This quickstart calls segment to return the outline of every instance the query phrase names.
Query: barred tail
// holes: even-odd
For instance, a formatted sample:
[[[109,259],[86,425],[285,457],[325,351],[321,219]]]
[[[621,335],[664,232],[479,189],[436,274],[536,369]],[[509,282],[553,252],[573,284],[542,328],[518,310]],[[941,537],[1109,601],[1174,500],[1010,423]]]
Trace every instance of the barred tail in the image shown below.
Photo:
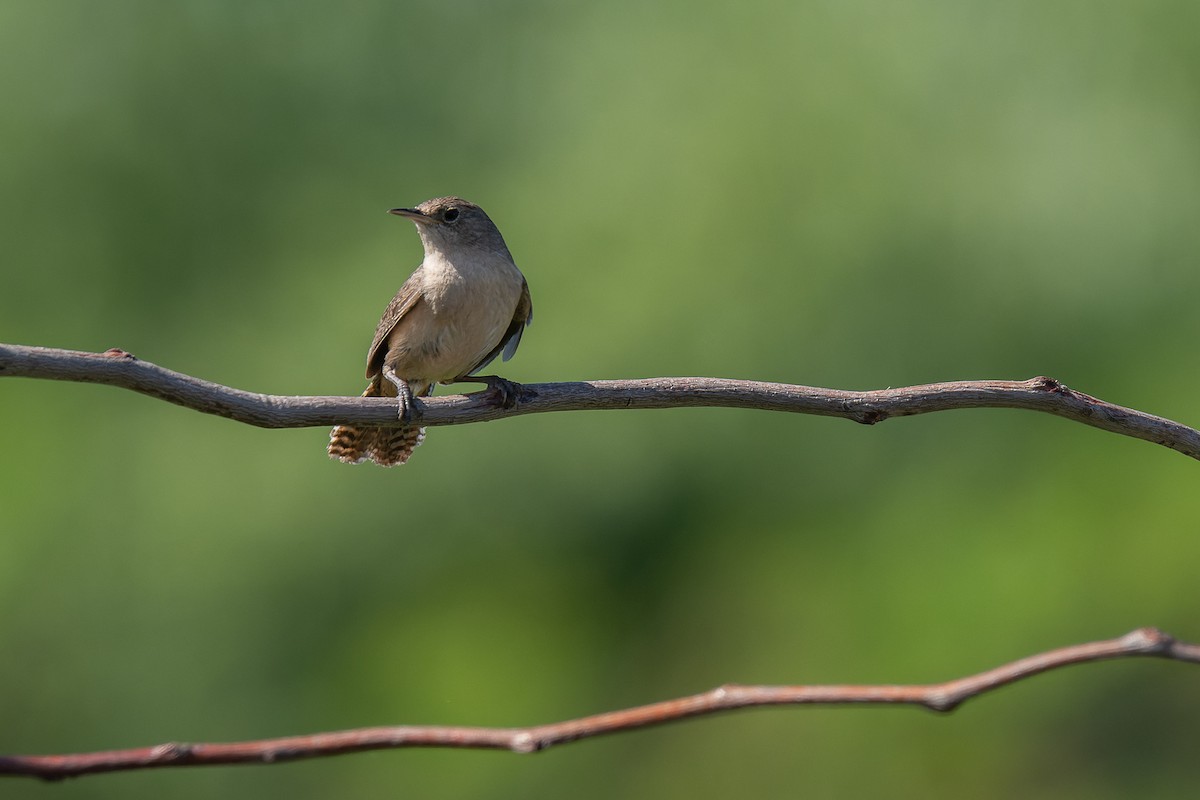
[[[413,426],[394,427],[336,426],[331,431],[328,453],[331,458],[352,464],[358,464],[370,459],[379,465],[388,467],[406,463],[415,448],[421,444],[425,436],[425,429]],[[382,396],[380,384],[377,378],[363,393],[364,397]]]

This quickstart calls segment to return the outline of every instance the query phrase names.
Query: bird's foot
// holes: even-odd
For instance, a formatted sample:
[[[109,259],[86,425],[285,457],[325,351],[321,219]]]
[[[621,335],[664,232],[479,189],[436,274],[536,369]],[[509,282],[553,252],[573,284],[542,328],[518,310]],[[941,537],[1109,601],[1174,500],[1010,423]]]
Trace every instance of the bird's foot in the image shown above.
[[[472,375],[456,378],[453,382],[468,382],[483,383],[487,385],[487,391],[496,396],[496,402],[501,408],[510,409],[514,407],[524,392],[524,387],[520,384],[495,375]]]
[[[405,423],[411,423],[413,418],[413,411],[415,404],[415,398],[407,382],[398,376],[392,368],[385,366],[382,371],[383,377],[393,384],[397,388],[398,408],[398,419]]]

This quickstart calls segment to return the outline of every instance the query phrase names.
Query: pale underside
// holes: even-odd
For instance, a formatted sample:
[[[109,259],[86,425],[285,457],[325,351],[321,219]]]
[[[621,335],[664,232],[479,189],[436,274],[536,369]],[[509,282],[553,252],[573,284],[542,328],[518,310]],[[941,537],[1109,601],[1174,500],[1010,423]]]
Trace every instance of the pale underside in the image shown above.
[[[415,395],[426,395],[436,383],[444,383],[478,372],[502,352],[504,361],[514,354],[524,329],[533,316],[527,283],[511,262],[473,271],[469,278],[447,263],[427,258],[425,263],[408,279],[384,312],[369,352],[366,374],[386,397],[396,395],[395,386],[379,377],[385,364],[406,381]]]

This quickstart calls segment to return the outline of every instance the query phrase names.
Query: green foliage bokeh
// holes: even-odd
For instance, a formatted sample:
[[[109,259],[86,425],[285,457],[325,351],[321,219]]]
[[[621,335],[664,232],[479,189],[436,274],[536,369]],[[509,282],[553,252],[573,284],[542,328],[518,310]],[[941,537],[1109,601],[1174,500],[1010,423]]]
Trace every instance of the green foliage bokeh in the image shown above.
[[[364,351],[382,307],[421,256],[413,227],[382,212],[451,192],[480,202],[498,223],[532,287],[537,319],[505,375],[520,382],[704,374],[852,388],[1047,374],[1091,395],[1197,424],[1200,253],[1200,8],[1191,2],[397,3],[117,2],[0,4],[0,248],[0,341],[98,351],[117,346],[165,366],[236,387],[278,394],[358,394]],[[1196,640],[1200,505],[1196,463],[1168,450],[1030,412],[976,411],[897,420],[872,428],[819,418],[726,410],[561,414],[434,430],[408,466],[391,471],[329,462],[322,430],[261,431],[112,388],[38,381],[0,381],[0,752],[68,752],[184,741],[235,740],[402,722],[522,726],[686,694],[722,683],[931,683],[1034,652],[1152,624]],[[1136,660],[1056,673],[971,703],[946,719],[910,710],[802,709],[748,712],[566,746],[532,758],[500,753],[404,751],[268,767],[179,770],[89,778],[51,788],[4,782],[4,797],[855,797],[1176,797],[1200,778],[1193,748],[1200,684],[1184,665]]]

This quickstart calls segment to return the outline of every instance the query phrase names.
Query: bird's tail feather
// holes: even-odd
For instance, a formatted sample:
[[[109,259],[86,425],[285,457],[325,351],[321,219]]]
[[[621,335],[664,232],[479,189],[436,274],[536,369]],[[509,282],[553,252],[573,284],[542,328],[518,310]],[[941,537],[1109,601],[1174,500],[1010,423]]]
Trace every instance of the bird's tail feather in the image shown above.
[[[370,459],[381,466],[389,467],[406,463],[414,450],[425,439],[425,428],[416,426],[380,427],[338,425],[331,430],[328,453],[331,458],[355,465]],[[364,397],[382,396],[380,381],[376,378],[363,393]],[[428,389],[418,394],[429,393]]]

